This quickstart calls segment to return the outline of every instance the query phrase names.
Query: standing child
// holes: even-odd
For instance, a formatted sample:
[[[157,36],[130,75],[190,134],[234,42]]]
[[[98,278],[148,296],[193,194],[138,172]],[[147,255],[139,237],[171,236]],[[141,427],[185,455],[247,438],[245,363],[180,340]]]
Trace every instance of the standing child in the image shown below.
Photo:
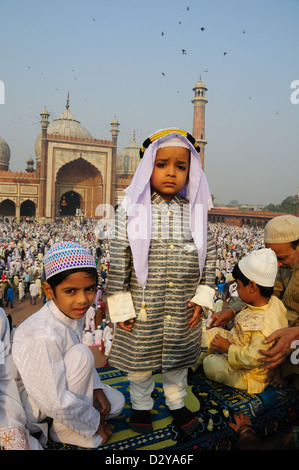
[[[111,261],[109,275],[109,294],[108,299],[109,315],[112,322],[117,323],[109,359],[109,363],[128,373],[132,406],[130,427],[137,432],[152,432],[151,411],[153,404],[151,394],[154,388],[152,372],[157,369],[162,369],[163,381],[166,403],[180,428],[189,435],[198,425],[198,418],[183,405],[186,394],[188,368],[194,364],[201,350],[201,313],[203,308],[212,309],[213,303],[216,255],[212,236],[207,237],[207,212],[212,203],[207,183],[198,153],[199,148],[194,138],[184,131],[177,129],[166,129],[151,136],[144,144],[141,161],[127,190],[125,199],[118,209],[115,238],[111,242],[110,249]]]
[[[18,327],[14,336],[13,357],[21,379],[21,395],[28,421],[35,432],[40,431],[47,437],[47,422],[50,417],[53,421],[48,434],[53,441],[93,448],[106,443],[112,433],[106,422],[109,417],[119,415],[124,405],[124,397],[120,392],[101,382],[94,366],[94,358],[89,348],[81,342],[85,315],[93,301],[97,285],[97,272],[94,259],[86,249],[73,242],[62,242],[54,245],[47,253],[44,260],[46,280],[43,287],[49,301],[36,313],[31,316]]]
[[[265,338],[280,328],[287,327],[286,309],[283,304],[276,296],[272,295],[277,271],[277,259],[273,250],[264,248],[253,252],[241,259],[234,268],[232,274],[237,283],[237,288],[239,296],[247,305],[235,316],[233,328],[229,331],[219,327],[215,327],[206,331],[207,341],[210,346],[209,354],[203,361],[204,371],[208,378],[233,387],[246,390],[250,393],[261,393],[267,386],[267,372],[258,360],[262,357],[260,350],[265,348],[264,342]],[[210,354],[216,351],[221,354]],[[269,344],[268,349],[273,345]]]

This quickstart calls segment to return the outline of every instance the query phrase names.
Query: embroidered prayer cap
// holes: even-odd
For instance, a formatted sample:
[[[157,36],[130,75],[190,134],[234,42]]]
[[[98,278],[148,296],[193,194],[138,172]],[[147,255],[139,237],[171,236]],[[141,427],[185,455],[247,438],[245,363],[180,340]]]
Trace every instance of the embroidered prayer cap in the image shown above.
[[[267,244],[275,244],[288,243],[299,240],[299,217],[292,215],[284,215],[275,217],[268,222],[265,227],[264,232],[264,242]]]
[[[46,280],[55,275],[61,272],[69,269],[82,268],[96,268],[95,260],[89,251],[84,247],[74,242],[66,242],[55,243],[52,248],[46,253],[44,260],[44,264],[45,274]]]
[[[275,282],[276,277],[278,268],[277,258],[275,253],[272,249],[268,248],[264,248],[262,249],[253,251],[248,255],[241,259],[238,264],[241,271],[247,278],[249,280],[256,282],[258,285],[266,287],[273,287]]]

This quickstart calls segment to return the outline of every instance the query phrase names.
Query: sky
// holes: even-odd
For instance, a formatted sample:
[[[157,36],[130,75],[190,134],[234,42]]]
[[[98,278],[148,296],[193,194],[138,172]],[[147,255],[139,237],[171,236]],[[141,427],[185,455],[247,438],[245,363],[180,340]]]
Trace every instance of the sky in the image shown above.
[[[0,11],[0,135],[8,144],[11,150],[10,171],[24,171],[29,157],[35,158],[35,141],[40,131],[40,114],[46,105],[51,122],[64,111],[68,92],[70,96],[70,109],[74,116],[95,138],[111,140],[110,124],[115,116],[119,122],[118,153],[132,142],[134,133],[139,145],[156,130],[169,127],[180,127],[192,133],[194,85],[201,78],[207,87],[205,169],[211,192],[215,198],[215,204],[226,204],[236,199],[241,204],[278,204],[288,196],[297,194],[299,182],[299,63],[298,59],[299,43],[299,0],[141,0],[52,0],[48,3],[37,0],[12,0],[1,2]]]

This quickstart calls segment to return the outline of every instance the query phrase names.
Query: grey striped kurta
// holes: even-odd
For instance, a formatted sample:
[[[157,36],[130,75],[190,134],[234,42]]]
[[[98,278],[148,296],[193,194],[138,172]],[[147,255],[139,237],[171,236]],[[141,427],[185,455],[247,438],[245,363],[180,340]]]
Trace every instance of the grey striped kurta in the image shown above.
[[[186,306],[194,296],[200,280],[200,285],[207,285],[214,289],[216,258],[215,244],[211,234],[208,234],[208,241],[206,261],[201,280],[199,269],[198,252],[192,238],[189,226],[189,202],[177,194],[168,205],[158,194],[154,193],[152,197],[152,234],[148,258],[148,275],[144,298],[148,320],[144,322],[136,318],[131,332],[124,331],[116,325],[109,361],[111,365],[127,372],[136,372],[160,369],[165,370],[191,367],[196,362],[201,350],[201,322],[192,330],[187,323],[194,311]],[[136,317],[141,307],[143,291],[137,280],[133,265],[132,255],[128,241],[126,215],[124,209],[119,207],[120,217],[115,217],[118,221],[114,238],[111,242],[110,249],[111,260],[108,281],[109,294],[108,299],[109,313],[112,321],[124,321],[129,318],[121,319],[122,312],[127,310],[126,303],[129,295],[132,299]],[[114,295],[124,293],[123,300],[116,305],[109,302]]]

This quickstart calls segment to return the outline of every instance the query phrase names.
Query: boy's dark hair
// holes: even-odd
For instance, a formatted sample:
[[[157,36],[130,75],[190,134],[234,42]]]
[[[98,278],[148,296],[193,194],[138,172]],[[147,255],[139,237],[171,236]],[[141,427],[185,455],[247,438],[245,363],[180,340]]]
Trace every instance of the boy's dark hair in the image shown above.
[[[98,281],[98,273],[96,268],[91,267],[91,268],[86,267],[84,268],[79,268],[71,269],[60,272],[55,275],[51,277],[46,281],[50,286],[55,294],[55,288],[67,278],[68,276],[77,272],[84,272],[90,275],[95,277],[95,281],[97,285]]]
[[[244,275],[240,269],[238,264],[236,264],[233,269],[232,274],[232,275],[235,280],[240,280],[245,287],[249,284],[250,280]],[[260,293],[261,296],[265,298],[270,298],[274,291],[274,286],[272,287],[267,287],[256,284],[259,289]]]
[[[299,239],[295,241],[293,241],[292,240],[291,245],[294,250],[296,250],[296,249],[299,244]]]

